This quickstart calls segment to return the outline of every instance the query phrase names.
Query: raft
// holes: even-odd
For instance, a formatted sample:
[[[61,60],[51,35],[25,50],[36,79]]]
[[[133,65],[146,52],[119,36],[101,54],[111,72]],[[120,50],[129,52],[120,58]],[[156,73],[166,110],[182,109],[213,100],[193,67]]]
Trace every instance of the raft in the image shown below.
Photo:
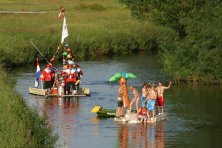
[[[29,93],[35,95],[43,96],[48,97],[83,97],[90,96],[91,94],[90,89],[86,88],[80,88],[78,91],[76,95],[64,95],[66,94],[59,95],[58,93],[46,94],[46,90],[41,89],[32,87],[29,87]]]
[[[124,122],[133,123],[131,124],[136,123],[141,123],[139,122],[141,121],[137,120],[136,115],[136,110],[133,110],[130,115],[127,115],[127,114],[123,117],[119,117],[117,118],[115,117],[116,111],[115,109],[104,109],[99,105],[96,106],[95,105],[91,111],[92,113],[96,113],[99,118],[114,118],[114,121],[119,122]],[[156,119],[152,119],[149,121],[146,122],[150,123],[154,123],[164,120],[168,119],[167,118],[167,114],[165,113],[160,114],[156,115]]]
[[[114,118],[114,121],[119,122],[127,122],[132,124],[139,123],[141,122],[137,119],[136,114],[137,113],[131,113],[130,116],[126,115],[124,117]],[[163,120],[166,120],[167,118],[167,114],[165,113],[160,113],[162,114],[157,114],[155,119],[153,118],[152,117],[150,121],[147,121],[147,123],[154,123],[159,122]]]

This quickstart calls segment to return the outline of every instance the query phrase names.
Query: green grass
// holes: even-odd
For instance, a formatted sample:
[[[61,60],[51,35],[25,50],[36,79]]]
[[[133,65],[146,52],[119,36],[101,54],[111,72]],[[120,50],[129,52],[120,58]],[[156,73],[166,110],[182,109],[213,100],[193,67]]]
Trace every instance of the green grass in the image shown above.
[[[39,117],[36,111],[34,111],[27,107],[21,96],[14,90],[15,81],[11,79],[8,74],[2,72],[2,68],[0,68],[0,76],[1,74],[0,81],[0,119],[1,117],[0,124],[0,141],[1,147],[54,147],[55,142],[57,138],[52,135],[52,131],[46,121],[46,117]]]
[[[52,56],[60,42],[61,38],[62,19],[58,21],[57,17],[60,7],[63,6],[66,8],[66,16],[69,34],[67,41],[76,54],[76,59],[91,58],[89,57],[107,56],[129,54],[134,52],[145,51],[149,52],[154,48],[156,48],[156,38],[161,34],[168,34],[169,30],[165,31],[156,27],[152,24],[148,23],[140,22],[132,17],[129,10],[120,4],[118,0],[109,0],[105,1],[99,0],[67,0],[60,2],[57,0],[51,1],[53,0],[37,1],[32,0],[23,2],[15,1],[4,1],[0,2],[0,10],[13,10],[36,11],[46,11],[46,14],[0,14],[0,19],[4,21],[0,22],[1,27],[0,32],[1,33],[0,40],[0,53],[5,57],[1,60],[6,63],[18,64],[22,64],[33,61],[37,56],[41,56],[35,50],[29,42],[30,39],[39,47],[48,58]]]

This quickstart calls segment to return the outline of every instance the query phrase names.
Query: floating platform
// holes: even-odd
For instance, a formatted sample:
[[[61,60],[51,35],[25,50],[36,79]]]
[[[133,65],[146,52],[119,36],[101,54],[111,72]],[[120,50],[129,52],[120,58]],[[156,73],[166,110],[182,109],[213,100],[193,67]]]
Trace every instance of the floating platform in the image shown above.
[[[124,117],[120,117],[116,118],[115,119],[116,111],[115,109],[103,109],[103,107],[102,107],[98,105],[99,106],[94,106],[92,110],[91,111],[92,113],[96,113],[99,118],[114,118],[114,121],[119,122],[137,123],[141,123],[140,122],[137,118],[136,115],[136,111],[134,110],[129,114],[131,115],[127,115],[127,113]],[[160,121],[165,120],[167,119],[167,115],[166,113],[162,113],[155,116],[157,117],[154,119],[149,120],[151,121],[146,121],[149,123],[155,123]]]
[[[137,113],[131,113],[130,115],[126,115],[123,117],[114,118],[114,121],[119,122],[127,122],[132,124],[135,123],[139,123],[141,122],[137,119],[136,114]],[[147,120],[147,123],[155,123],[160,121],[165,120],[167,119],[167,115],[166,113],[162,113],[157,115],[156,114],[155,118],[151,118],[150,120]]]
[[[62,94],[64,95],[54,94],[48,94],[47,95],[46,90],[37,88],[29,87],[29,93],[35,95],[43,96],[48,97],[84,97],[89,96],[91,95],[90,90],[91,89],[85,88],[80,88],[77,93],[76,95],[68,95]]]

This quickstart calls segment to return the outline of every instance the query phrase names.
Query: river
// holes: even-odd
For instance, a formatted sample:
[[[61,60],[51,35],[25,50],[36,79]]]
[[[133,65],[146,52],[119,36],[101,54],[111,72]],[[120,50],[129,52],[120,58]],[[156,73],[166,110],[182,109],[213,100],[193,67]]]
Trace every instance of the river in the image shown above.
[[[130,147],[181,147],[222,147],[222,119],[220,114],[222,113],[222,88],[210,86],[189,84],[179,85],[173,84],[171,89],[165,91],[165,110],[167,113],[168,119],[155,124],[150,124],[144,125],[138,124],[116,123],[111,118],[105,119],[100,119],[89,111],[96,105],[100,105],[106,108],[116,108],[117,104],[117,95],[118,85],[107,83],[108,78],[113,74],[117,72],[131,72],[137,74],[137,79],[132,79],[128,80],[128,85],[134,85],[141,91],[141,86],[144,81],[155,82],[159,80],[163,80],[165,85],[168,85],[169,76],[161,72],[157,57],[142,55],[136,55],[128,57],[110,58],[102,59],[95,61],[85,61],[77,63],[83,68],[84,76],[82,80],[82,86],[90,89],[92,93],[90,97],[67,99],[54,98],[48,99],[39,96],[29,95],[28,91],[28,87],[34,85],[35,67],[30,65],[23,68],[18,68],[14,71],[17,78],[17,83],[16,88],[24,97],[25,102],[32,108],[37,110],[40,115],[45,111],[48,115],[49,124],[53,127],[54,131],[59,137],[56,147],[82,148],[85,147],[99,148]]]

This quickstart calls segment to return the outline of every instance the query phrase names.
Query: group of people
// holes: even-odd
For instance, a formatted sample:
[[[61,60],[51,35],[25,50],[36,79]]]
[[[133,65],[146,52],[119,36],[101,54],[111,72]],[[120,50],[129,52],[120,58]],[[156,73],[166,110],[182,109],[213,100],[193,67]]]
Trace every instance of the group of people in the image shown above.
[[[45,89],[47,94],[48,94],[51,92],[51,88],[56,87],[60,87],[64,88],[62,94],[66,94],[66,95],[70,94],[71,91],[73,96],[74,95],[77,94],[77,91],[79,87],[80,81],[83,75],[83,72],[79,65],[74,63],[74,58],[73,54],[67,43],[67,45],[64,46],[63,59],[63,69],[60,73],[56,68],[55,69],[51,63],[47,64],[42,72],[40,76],[40,80],[43,81],[43,89]]]
[[[171,86],[171,81],[168,86],[163,86],[163,82],[159,81],[157,86],[152,85],[145,82],[144,83],[142,89],[142,97],[139,97],[139,93],[137,89],[133,86],[130,86],[130,91],[132,92],[133,96],[133,97],[130,103],[129,109],[129,113],[130,115],[133,106],[135,103],[137,113],[137,117],[141,122],[154,121],[156,120],[156,116],[155,111],[157,106],[158,112],[158,114],[163,114],[164,112],[164,95],[163,97],[164,91],[165,89],[169,89]],[[123,86],[119,88],[118,97],[118,107],[116,113],[118,117],[120,115],[123,116],[125,115],[124,110],[124,108],[122,104],[119,103],[122,102],[122,101],[124,97],[123,92],[124,88]]]
[[[53,64],[48,64],[44,67],[46,68],[41,72],[40,80],[43,81],[43,89],[45,89],[48,94],[51,92],[51,88],[56,87],[58,88],[59,86],[64,87],[64,94],[68,95],[72,91],[73,96],[74,95],[77,94],[77,91],[79,87],[80,81],[83,75],[83,73],[79,65],[77,64],[67,64],[65,68],[59,73],[58,74],[58,70],[51,65]]]

